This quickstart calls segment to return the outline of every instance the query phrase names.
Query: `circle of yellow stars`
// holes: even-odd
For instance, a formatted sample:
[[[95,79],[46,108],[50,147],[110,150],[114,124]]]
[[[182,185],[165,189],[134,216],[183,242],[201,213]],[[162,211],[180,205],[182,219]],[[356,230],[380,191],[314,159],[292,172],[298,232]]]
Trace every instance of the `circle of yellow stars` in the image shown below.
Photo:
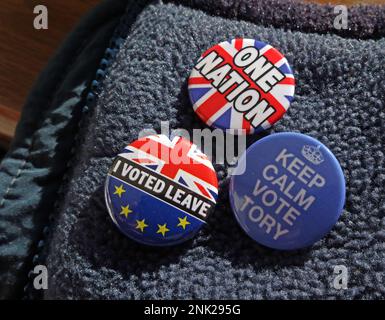
[[[139,230],[143,233],[144,233],[145,229],[146,228],[150,226],[146,224],[145,219],[141,219],[143,220],[136,220],[136,226],[135,228]],[[187,215],[182,218],[178,217],[179,222],[176,227],[182,227],[184,231],[185,230],[187,226],[191,224],[187,219]],[[158,227],[157,234],[161,234],[164,238],[166,234],[166,233],[170,231],[171,230],[167,228],[167,223],[162,224],[164,225],[157,224]],[[113,194],[118,196],[120,198],[123,196],[121,195],[127,191],[124,188],[123,184],[119,185],[121,186],[114,186],[115,190]],[[130,208],[128,203],[126,206],[121,206],[121,210],[120,215],[124,215],[127,219],[131,212],[133,212]]]

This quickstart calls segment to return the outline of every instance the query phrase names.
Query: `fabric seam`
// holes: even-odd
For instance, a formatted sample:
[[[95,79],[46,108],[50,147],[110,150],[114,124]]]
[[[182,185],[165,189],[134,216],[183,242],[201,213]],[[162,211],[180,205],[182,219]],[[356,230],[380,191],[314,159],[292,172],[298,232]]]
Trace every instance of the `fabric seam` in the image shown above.
[[[16,175],[14,175],[5,192],[2,197],[2,199],[0,203],[0,209],[4,207],[6,199],[8,196],[14,185],[19,178],[22,172],[25,168],[26,163],[32,148],[32,140],[30,144],[28,147],[26,156],[19,167],[16,173]]]
[[[6,199],[16,182],[21,176],[21,174],[25,169],[26,164],[29,162],[31,152],[33,151],[33,147],[36,136],[43,122],[44,117],[42,117],[42,121],[36,126],[27,149],[27,154],[22,158],[24,158],[16,174],[12,179],[7,188],[4,194],[0,203],[0,208],[4,208]],[[63,72],[58,81],[50,97],[47,102],[48,107],[44,113],[45,116],[52,105],[53,100],[64,80],[67,72],[73,65],[76,61],[80,53],[84,48],[85,43],[87,39],[83,39],[79,47],[76,52],[71,61]]]
[[[120,31],[124,14],[120,18],[120,20],[115,28],[109,44],[105,50],[105,53],[103,57],[100,61],[99,66],[96,71],[95,77],[91,84],[82,91],[81,95],[88,91],[85,104],[82,109],[80,118],[78,122],[78,128],[82,127],[82,125],[86,120],[88,112],[95,103],[95,95],[99,89],[100,81],[105,76],[105,71],[108,67],[109,60],[114,57],[114,51],[118,50],[121,42]],[[70,168],[76,154],[76,151],[79,146],[79,140],[82,130],[77,130],[73,140],[74,144],[70,151],[70,155],[65,165],[67,169],[63,176],[63,180],[58,191],[58,196],[53,205],[54,211],[58,208],[63,196],[63,190],[68,181],[70,173],[69,167]],[[32,268],[35,266],[38,261],[42,259],[42,253],[46,244],[45,240],[49,236],[50,228],[52,225],[53,213],[48,215],[48,221],[43,229],[43,235],[38,242],[37,249],[33,258]],[[32,270],[28,274],[28,280],[26,285],[24,288],[24,299],[28,299],[31,287],[32,275]],[[125,13],[133,6],[134,2],[129,2],[124,12]],[[35,297],[38,293],[31,293],[31,297]]]

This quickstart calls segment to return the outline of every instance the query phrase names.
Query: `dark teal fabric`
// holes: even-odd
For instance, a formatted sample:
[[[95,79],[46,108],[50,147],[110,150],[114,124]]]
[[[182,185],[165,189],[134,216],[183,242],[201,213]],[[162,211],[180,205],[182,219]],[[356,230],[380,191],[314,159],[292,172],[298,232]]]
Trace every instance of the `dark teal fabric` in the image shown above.
[[[12,144],[0,167],[0,298],[17,298],[23,295],[23,288],[28,281],[27,274],[32,265],[32,257],[37,249],[38,241],[42,236],[42,230],[48,221],[48,216],[53,210],[53,205],[64,176],[85,102],[85,96],[115,29],[126,7],[126,1],[113,0],[103,2],[85,17],[71,34],[54,57],[50,61],[38,79],[27,100]]]

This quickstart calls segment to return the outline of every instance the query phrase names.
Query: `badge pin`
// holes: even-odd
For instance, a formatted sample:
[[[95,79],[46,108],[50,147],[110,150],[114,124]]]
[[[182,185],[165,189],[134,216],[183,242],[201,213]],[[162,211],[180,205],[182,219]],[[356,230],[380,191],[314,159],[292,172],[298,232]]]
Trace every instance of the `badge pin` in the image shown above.
[[[207,125],[222,129],[228,129],[237,134],[249,134],[267,129],[283,116],[289,107],[294,95],[295,82],[293,73],[286,59],[278,50],[263,42],[251,39],[235,39],[230,41],[224,41],[212,47],[204,53],[194,67],[188,81],[189,96],[195,112]]]
[[[152,135],[135,141],[123,149],[114,161],[110,169],[105,185],[105,197],[108,210],[114,223],[126,236],[143,244],[160,246],[177,244],[193,237],[205,223],[208,216],[214,209],[218,192],[218,184],[216,174],[210,160],[191,142],[181,137],[176,137],[170,141],[165,135]]]
[[[264,138],[253,144],[240,158],[230,182],[230,200],[236,219],[247,234],[257,242],[268,247],[285,250],[297,249],[309,246],[319,240],[329,232],[341,215],[345,200],[345,182],[342,170],[336,158],[327,147],[315,139],[305,135],[296,133],[277,133]],[[244,172],[238,172],[240,167]]]

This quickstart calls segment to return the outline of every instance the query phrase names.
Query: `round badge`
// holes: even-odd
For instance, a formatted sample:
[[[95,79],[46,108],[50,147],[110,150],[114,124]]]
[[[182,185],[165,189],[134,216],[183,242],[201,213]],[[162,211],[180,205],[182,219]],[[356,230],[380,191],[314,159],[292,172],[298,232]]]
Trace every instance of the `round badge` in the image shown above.
[[[207,218],[214,208],[218,191],[217,177],[211,162],[193,143],[181,137],[176,137],[171,140],[164,135],[152,135],[137,140],[124,148],[114,161],[109,171],[105,185],[105,197],[108,210],[113,221],[126,236],[143,244],[160,246],[177,244],[193,237],[204,224]]]
[[[269,128],[282,117],[289,107],[294,95],[295,82],[293,73],[286,59],[278,50],[263,42],[251,39],[233,39],[235,40],[221,42],[208,50],[201,56],[191,72],[188,82],[189,95],[195,112],[207,125],[222,129],[228,129],[237,134],[258,132]]]
[[[264,138],[253,144],[240,158],[237,166],[233,173],[230,184],[230,202],[236,218],[246,233],[257,242],[268,247],[285,250],[297,249],[309,246],[323,237],[334,225],[342,212],[345,199],[345,182],[342,170],[337,160],[328,148],[318,141],[306,135],[295,133],[277,133]]]

